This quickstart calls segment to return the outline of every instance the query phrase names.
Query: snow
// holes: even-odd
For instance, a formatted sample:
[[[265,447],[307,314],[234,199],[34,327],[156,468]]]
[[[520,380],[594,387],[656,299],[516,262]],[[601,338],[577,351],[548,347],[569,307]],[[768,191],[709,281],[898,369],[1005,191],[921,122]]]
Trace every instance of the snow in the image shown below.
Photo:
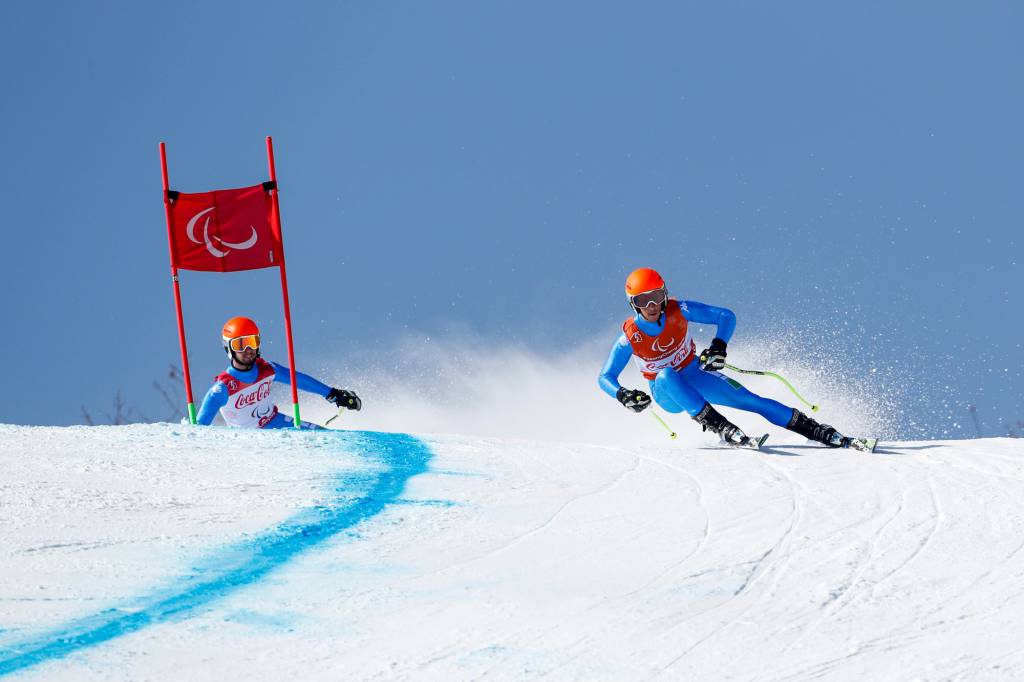
[[[1024,496],[1024,444],[1012,439],[884,443],[877,454],[827,450],[778,431],[762,453],[719,449],[711,438],[676,417],[679,442],[601,445],[463,434],[407,436],[372,432],[258,433],[165,424],[68,428],[0,426],[0,517],[5,560],[0,565],[0,671],[24,680],[265,679],[609,680],[1020,679],[1024,674]]]

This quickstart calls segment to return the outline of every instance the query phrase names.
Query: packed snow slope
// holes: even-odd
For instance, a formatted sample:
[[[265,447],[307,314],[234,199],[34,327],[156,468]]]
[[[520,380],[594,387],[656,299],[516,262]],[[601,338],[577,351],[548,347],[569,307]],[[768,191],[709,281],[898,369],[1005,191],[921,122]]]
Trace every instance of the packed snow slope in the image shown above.
[[[772,446],[760,452],[724,450],[689,424],[675,419],[682,438],[635,446],[436,435],[419,437],[375,432],[259,433],[170,425],[65,428],[0,426],[0,511],[4,559],[0,566],[0,675],[23,680],[277,680],[508,679],[596,680],[1023,679],[1024,671],[1024,442],[1009,439],[885,443],[876,454],[826,450],[774,432]],[[645,415],[625,416],[647,426]]]

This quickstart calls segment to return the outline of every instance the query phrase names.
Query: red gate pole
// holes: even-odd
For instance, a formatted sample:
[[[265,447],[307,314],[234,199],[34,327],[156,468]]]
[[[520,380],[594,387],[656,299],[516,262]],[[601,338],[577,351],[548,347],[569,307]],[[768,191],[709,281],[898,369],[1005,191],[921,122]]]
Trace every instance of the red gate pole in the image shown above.
[[[169,180],[166,156],[166,147],[164,142],[160,142],[159,147],[164,195],[165,213],[168,231],[169,248],[171,256],[171,270],[176,311],[179,340],[187,401],[187,413],[190,424],[196,424],[196,412],[192,390],[180,293],[178,270],[174,263],[175,248],[171,214],[171,202],[169,192]]]
[[[274,183],[271,189],[272,211],[272,217],[271,226],[281,247],[280,261],[279,265],[283,298],[286,338],[287,343],[293,406],[294,428],[300,428],[301,422],[297,391],[297,383],[288,289],[287,283],[285,254],[280,216],[276,173],[272,140],[271,136],[267,136],[266,143],[270,181]]]

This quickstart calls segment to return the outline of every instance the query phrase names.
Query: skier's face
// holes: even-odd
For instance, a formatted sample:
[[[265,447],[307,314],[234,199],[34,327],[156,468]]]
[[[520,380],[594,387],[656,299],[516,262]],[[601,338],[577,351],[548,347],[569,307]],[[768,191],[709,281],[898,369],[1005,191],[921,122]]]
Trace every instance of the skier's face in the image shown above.
[[[252,365],[257,355],[257,350],[250,346],[245,348],[240,352],[237,351],[233,352],[233,358],[235,362],[241,365]]]
[[[658,322],[663,308],[666,303],[668,296],[666,287],[663,285],[658,288],[632,295],[629,298],[630,302],[647,322]]]
[[[640,308],[640,313],[644,320],[651,322],[657,322],[661,315],[661,305],[652,302],[644,308]]]

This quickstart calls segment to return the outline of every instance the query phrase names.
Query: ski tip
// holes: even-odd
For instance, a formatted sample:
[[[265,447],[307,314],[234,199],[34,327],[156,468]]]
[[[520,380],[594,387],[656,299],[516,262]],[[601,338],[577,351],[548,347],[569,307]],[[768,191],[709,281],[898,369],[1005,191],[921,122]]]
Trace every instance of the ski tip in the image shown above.
[[[757,444],[757,447],[760,448],[767,440],[769,436],[770,435],[766,433],[756,440]]]

